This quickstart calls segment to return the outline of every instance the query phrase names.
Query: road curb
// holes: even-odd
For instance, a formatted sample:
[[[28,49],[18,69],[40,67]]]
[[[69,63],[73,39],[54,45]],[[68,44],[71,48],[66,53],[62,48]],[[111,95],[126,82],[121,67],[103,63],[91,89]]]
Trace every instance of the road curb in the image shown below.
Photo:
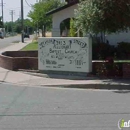
[[[39,73],[38,71],[36,72],[34,71],[30,72],[32,71],[27,71],[19,70],[19,72],[23,72],[22,73],[34,76],[46,78],[59,79],[64,79],[77,80],[87,80],[96,79],[100,79],[96,77],[91,77],[87,76],[89,77],[84,76],[80,76],[70,75],[63,75],[53,74],[49,74]]]
[[[130,90],[130,85],[115,85],[101,84],[77,84],[79,85],[75,84],[72,85],[70,84],[66,85],[39,85],[41,86],[52,87],[67,88],[72,88],[87,89],[97,89],[112,90]]]
[[[48,85],[44,84],[40,84],[40,86],[52,87],[67,88],[72,88],[87,89],[101,89],[112,90],[116,89],[117,90],[130,90],[130,84],[128,83],[121,83],[123,82],[117,83],[112,83],[108,82],[110,83],[96,83],[80,84],[68,84],[70,83],[66,84],[59,84],[61,85],[57,84],[51,85],[52,84]],[[37,73],[26,72],[22,72],[28,74],[35,76],[47,78],[51,78],[47,76],[49,75]],[[91,77],[81,77],[83,78],[79,80],[87,80],[87,79],[89,80],[94,79],[98,79],[99,81],[99,78],[93,77],[95,78]],[[73,80],[79,79],[79,77],[71,76],[70,76],[72,80],[73,77]]]
[[[67,88],[74,89],[72,88],[83,89],[95,89],[100,90],[98,89],[103,90],[130,90],[130,85],[128,84],[129,85],[125,84],[127,85],[117,84],[62,84],[58,85],[54,84],[56,85],[50,85],[42,84],[38,85],[40,84],[35,85],[37,84],[33,85],[35,84],[21,83],[13,83],[4,81],[0,81],[0,83],[5,83],[13,85],[17,85],[31,87],[31,86],[34,87],[34,86],[37,87],[45,87],[52,88],[50,87],[55,88]]]

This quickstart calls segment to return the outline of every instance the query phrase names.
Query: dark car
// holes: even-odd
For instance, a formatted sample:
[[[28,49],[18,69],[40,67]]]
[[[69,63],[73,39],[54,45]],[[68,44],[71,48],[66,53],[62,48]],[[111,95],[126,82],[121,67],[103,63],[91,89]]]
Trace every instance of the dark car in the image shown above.
[[[0,33],[0,38],[3,39],[4,39],[3,33],[1,31]]]
[[[30,38],[29,34],[27,33],[25,33],[24,36],[24,38]]]

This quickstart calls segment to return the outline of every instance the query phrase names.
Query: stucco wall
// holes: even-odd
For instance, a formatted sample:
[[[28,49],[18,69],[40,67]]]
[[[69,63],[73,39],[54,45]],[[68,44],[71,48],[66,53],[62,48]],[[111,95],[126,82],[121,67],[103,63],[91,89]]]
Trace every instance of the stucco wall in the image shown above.
[[[79,7],[76,5],[72,5],[74,6],[69,7],[66,9],[60,11],[53,14],[53,21],[52,36],[55,37],[60,37],[60,23],[64,20],[68,18],[70,18],[74,17],[74,9],[77,9]]]

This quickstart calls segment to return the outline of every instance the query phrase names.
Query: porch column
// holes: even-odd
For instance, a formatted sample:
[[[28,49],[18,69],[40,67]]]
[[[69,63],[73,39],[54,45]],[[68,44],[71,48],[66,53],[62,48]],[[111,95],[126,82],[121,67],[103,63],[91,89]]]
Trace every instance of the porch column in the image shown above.
[[[61,36],[60,33],[60,28],[53,28],[52,31],[52,37],[60,37]]]

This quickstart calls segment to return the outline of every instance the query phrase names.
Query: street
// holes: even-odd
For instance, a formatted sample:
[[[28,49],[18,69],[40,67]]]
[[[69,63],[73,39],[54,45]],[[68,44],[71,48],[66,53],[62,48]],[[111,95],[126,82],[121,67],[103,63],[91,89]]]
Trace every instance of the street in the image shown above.
[[[0,83],[0,130],[118,130],[117,122],[122,118],[126,120],[130,120],[130,106],[129,102],[130,92],[128,91],[118,91],[96,90],[78,89],[48,88],[43,86],[41,87],[35,87],[17,86],[5,84]]]
[[[7,46],[11,45],[12,42],[19,41],[17,42],[21,41],[21,36],[19,35],[20,36],[9,37],[2,39],[0,39],[0,49],[3,48],[7,47]]]
[[[21,35],[17,35],[19,36],[8,37],[3,39],[0,39],[0,49],[7,47],[13,43],[15,42],[19,43],[17,42],[21,42]],[[27,40],[29,38],[24,39]],[[32,39],[32,36],[31,37]]]

